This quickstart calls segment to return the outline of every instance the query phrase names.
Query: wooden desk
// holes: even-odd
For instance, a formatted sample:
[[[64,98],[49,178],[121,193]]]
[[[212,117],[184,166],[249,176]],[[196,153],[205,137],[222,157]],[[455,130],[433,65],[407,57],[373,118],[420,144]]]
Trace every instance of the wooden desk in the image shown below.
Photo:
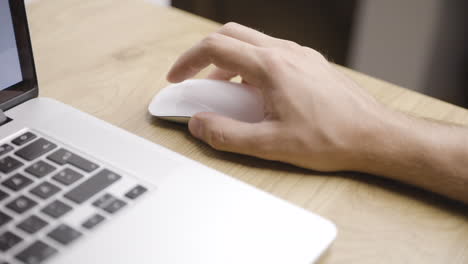
[[[468,263],[468,213],[467,207],[417,189],[376,177],[357,174],[322,174],[286,165],[233,154],[217,152],[191,137],[184,126],[172,124],[154,119],[146,112],[147,105],[159,89],[167,85],[165,74],[178,55],[206,35],[216,29],[219,25],[176,10],[151,5],[139,0],[41,0],[29,6],[29,16],[41,91],[41,96],[52,97],[98,117],[124,129],[162,145],[225,173],[249,183],[300,206],[329,218],[337,224],[339,231],[338,238],[322,263]],[[349,70],[342,69],[384,103],[394,108],[417,115],[468,125],[468,111],[392,85]]]

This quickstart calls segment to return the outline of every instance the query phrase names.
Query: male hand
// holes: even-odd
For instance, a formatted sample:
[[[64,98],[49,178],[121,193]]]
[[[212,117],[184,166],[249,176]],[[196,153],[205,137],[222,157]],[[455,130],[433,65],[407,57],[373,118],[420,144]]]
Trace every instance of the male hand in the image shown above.
[[[255,156],[265,159],[281,161],[307,168],[323,171],[351,170],[356,168],[357,157],[365,154],[370,138],[376,136],[376,131],[384,127],[383,120],[392,118],[392,114],[332,65],[319,53],[313,49],[301,46],[293,42],[274,38],[235,23],[228,23],[217,32],[208,36],[180,57],[168,74],[168,81],[173,82],[180,82],[193,76],[212,63],[217,67],[209,76],[214,79],[229,80],[239,75],[245,83],[260,91],[265,101],[265,119],[258,123],[245,123],[212,113],[200,113],[192,117],[189,123],[189,129],[194,136],[208,143],[215,149]]]
[[[238,24],[229,23],[197,44],[180,57],[167,75],[170,82],[180,82],[193,76],[212,63],[216,66],[209,78],[227,80],[240,75],[243,82],[260,91],[264,98],[265,106],[265,119],[258,123],[245,123],[212,113],[200,113],[190,118],[189,129],[193,135],[219,150],[241,153],[271,160],[281,161],[307,168],[323,171],[354,170],[379,175],[418,186],[464,202],[468,202],[468,132],[466,128],[436,123],[410,117],[389,109],[378,103],[355,83],[340,72],[316,51],[289,41],[274,38]]]

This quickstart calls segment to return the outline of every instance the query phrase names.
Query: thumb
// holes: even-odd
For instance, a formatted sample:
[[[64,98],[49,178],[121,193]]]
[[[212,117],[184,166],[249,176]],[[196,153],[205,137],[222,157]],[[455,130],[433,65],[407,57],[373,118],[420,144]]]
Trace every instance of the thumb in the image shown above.
[[[272,131],[266,127],[264,123],[248,123],[239,121],[210,112],[205,112],[194,115],[189,122],[189,129],[193,136],[205,142],[214,148],[218,150],[233,152],[260,157],[263,157],[264,151],[269,144],[268,140],[271,138]]]

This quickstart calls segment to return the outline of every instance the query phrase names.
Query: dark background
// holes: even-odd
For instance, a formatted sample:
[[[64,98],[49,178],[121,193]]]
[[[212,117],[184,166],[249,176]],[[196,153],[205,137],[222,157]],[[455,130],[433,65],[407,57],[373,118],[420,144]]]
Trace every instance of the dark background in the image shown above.
[[[353,38],[357,32],[356,25],[358,23],[365,0],[351,0],[345,1],[333,0],[177,0],[172,0],[172,5],[176,7],[221,23],[235,21],[279,38],[289,39],[322,52],[332,62],[362,71],[371,75],[465,107],[468,105],[468,36],[468,17],[465,13],[468,9],[468,1],[462,0],[439,0],[431,0],[438,5],[436,17],[437,23],[430,25],[434,33],[430,43],[423,42],[422,46],[431,45],[430,53],[424,62],[427,67],[423,70],[419,69],[419,74],[424,77],[415,87],[394,75],[385,73],[385,67],[405,67],[406,65],[391,64],[392,54],[385,54],[383,63],[390,65],[382,68],[381,72],[374,72],[370,69],[360,68],[352,63]],[[415,1],[423,4],[415,9],[414,20],[418,19],[419,14],[424,15],[428,11],[423,1]],[[395,23],[399,22],[398,10],[388,10],[394,18]],[[411,26],[411,21],[405,21],[395,27],[402,27]],[[406,37],[396,35],[401,38],[403,44]],[[380,49],[385,52],[385,42]],[[398,1],[404,5],[406,1]],[[384,25],[381,30],[386,30]]]
[[[306,46],[312,47],[327,55],[329,59],[339,64],[346,64],[351,31],[356,7],[356,1],[329,0],[325,1],[295,0],[291,1],[277,0],[253,0],[249,1],[237,0],[173,0],[174,6],[222,23],[234,21],[259,30],[273,36],[294,41]]]

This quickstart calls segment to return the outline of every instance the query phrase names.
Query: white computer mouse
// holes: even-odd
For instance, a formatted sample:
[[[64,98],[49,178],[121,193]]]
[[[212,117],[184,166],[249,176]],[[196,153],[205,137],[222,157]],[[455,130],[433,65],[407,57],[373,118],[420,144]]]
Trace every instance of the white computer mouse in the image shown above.
[[[153,99],[148,108],[149,112],[154,116],[159,118],[182,123],[187,123],[194,114],[201,112],[213,112],[241,121],[253,123],[263,120],[264,116],[264,107],[263,98],[257,88],[233,82],[202,79],[192,79],[176,84],[170,85],[160,91]]]

